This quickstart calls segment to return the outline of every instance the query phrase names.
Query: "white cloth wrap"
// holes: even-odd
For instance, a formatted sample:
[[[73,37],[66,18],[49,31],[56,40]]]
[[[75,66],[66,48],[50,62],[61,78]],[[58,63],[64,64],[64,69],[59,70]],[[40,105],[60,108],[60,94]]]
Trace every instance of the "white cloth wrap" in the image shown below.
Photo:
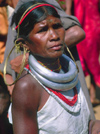
[[[75,105],[74,106],[70,106],[66,104],[66,109],[61,106],[52,96],[49,96],[48,100],[47,101],[40,111],[37,112],[37,118],[38,122],[39,134],[88,134],[88,125],[90,118],[90,112],[84,95],[82,90],[80,86],[80,85],[79,81],[76,87],[78,92],[78,99],[81,101],[77,101]],[[60,92],[66,97],[69,99],[72,99],[73,97],[73,90],[69,90],[64,92]],[[10,104],[9,113],[8,111],[9,116],[9,120],[11,124],[12,123],[11,106]],[[77,112],[76,110],[77,108]]]
[[[88,125],[90,118],[90,111],[89,111],[87,103],[84,95],[81,88],[80,89],[80,85],[78,82],[77,87],[79,93],[78,98],[79,96],[81,101],[80,104],[80,110],[79,107],[77,107],[79,102],[74,106],[70,106],[66,104],[67,109],[69,109],[69,111],[65,110],[52,96],[50,96],[46,103],[40,111],[38,111],[37,115],[39,131],[39,134],[88,134]],[[68,98],[74,98],[70,96],[73,95],[73,90],[69,90],[65,92],[61,92]],[[77,108],[77,111],[78,112],[74,112],[74,109]]]

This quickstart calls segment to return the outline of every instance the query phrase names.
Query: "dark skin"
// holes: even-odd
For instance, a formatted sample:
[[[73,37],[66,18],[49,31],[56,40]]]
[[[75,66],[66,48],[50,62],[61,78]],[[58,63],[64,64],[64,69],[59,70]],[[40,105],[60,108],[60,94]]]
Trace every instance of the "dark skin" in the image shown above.
[[[84,30],[80,27],[76,25],[72,27],[65,31],[65,42],[69,48],[70,48],[76,45],[80,42],[85,38],[85,34]]]
[[[38,127],[36,115],[38,110],[39,111],[40,110],[47,100],[49,96],[48,94],[39,84],[32,76],[28,74],[28,75],[24,77],[19,81],[21,82],[17,82],[16,86],[13,93],[13,120],[14,118],[13,123],[14,134],[26,134],[28,133],[33,134],[38,134]],[[24,72],[23,75],[27,73],[25,72]],[[23,80],[24,82],[22,86],[22,84]],[[20,91],[20,96],[19,94]],[[26,121],[27,123],[25,123]],[[28,125],[26,124],[28,123]],[[25,82],[26,81],[28,82]],[[29,96],[31,97],[28,97]],[[32,102],[34,103],[31,103]]]
[[[65,36],[66,34],[65,39],[65,41],[68,47],[71,47],[75,45],[81,41],[85,38],[85,34],[83,30],[81,30],[83,29],[78,26],[74,26],[72,27],[67,30],[66,31]],[[12,69],[13,69],[17,72],[19,72],[21,63],[21,59],[19,63],[19,59],[22,57],[18,57],[13,60],[11,62]],[[5,1],[5,3],[4,3],[1,5],[1,2],[4,0],[0,0],[0,6],[5,6],[6,5],[4,4],[9,5],[15,8],[18,1],[19,0],[12,0],[14,1],[8,0],[6,0]],[[98,125],[97,121],[95,124],[97,124],[97,127]],[[95,125],[92,126],[95,128]],[[93,130],[96,131],[96,129]],[[11,81],[10,83],[12,83]]]
[[[49,95],[37,81],[29,74],[25,71],[24,70],[21,76],[21,79],[16,82],[12,98],[12,106],[13,122],[13,126],[14,134],[28,134],[26,133],[34,134],[32,133],[37,134],[39,133],[38,128],[37,117],[37,113],[45,104],[49,97]],[[58,57],[62,55],[64,47],[62,44],[64,41],[64,37],[65,33],[64,28],[63,28],[59,19],[52,16],[48,16],[47,19],[41,22],[36,24],[34,28],[30,33],[29,36],[29,40],[33,43],[26,42],[27,46],[26,47],[31,50],[36,59],[41,61],[44,63],[50,63],[56,61]],[[89,129],[92,128],[92,134],[99,134],[100,132],[97,131],[99,131],[100,121],[90,121],[89,125]],[[49,69],[52,69],[52,65],[50,66],[51,65],[47,66]],[[56,29],[55,30],[54,25],[57,25]],[[51,21],[51,23],[47,23],[50,21]],[[40,38],[43,37],[44,39]],[[40,51],[42,50],[43,52]]]
[[[15,85],[12,98],[13,105],[12,109],[13,115],[13,122],[14,134],[28,134],[26,133],[33,134],[38,134],[37,114],[37,110],[38,111],[43,107],[47,100],[49,96],[49,95],[40,85],[32,76],[25,71],[24,71],[22,75],[22,77]],[[47,19],[41,22],[36,24],[34,28],[29,35],[29,39],[32,41],[31,45],[28,41],[27,43],[29,48],[36,58],[43,62],[45,59],[45,63],[48,63],[56,61],[58,57],[62,55],[64,47],[63,45],[65,32],[64,28],[63,28],[60,20],[59,19],[52,16],[48,16]],[[49,66],[49,69],[53,68],[52,67]],[[56,28],[53,27],[56,26]],[[48,22],[50,21],[51,23]],[[28,126],[27,124],[28,122]]]
[[[84,33],[83,29],[76,25],[77,26],[74,26],[70,28],[65,31],[65,42],[69,48],[73,47],[74,46],[85,38],[85,31]],[[15,72],[19,73],[20,72],[20,68],[22,63],[21,60],[18,59],[22,59],[22,55],[19,56],[15,58],[16,59],[11,60],[10,65],[11,63],[11,67],[14,71],[15,69]],[[27,53],[26,58],[26,62],[27,64],[28,55]]]
[[[47,58],[47,62],[49,57],[49,59],[53,60],[52,61],[54,60],[62,54],[64,49],[64,39],[65,31],[59,18],[55,18],[50,16],[48,17],[47,18],[47,19],[42,21],[41,23],[37,23],[32,31],[30,32],[29,37],[30,41],[32,42],[31,44],[27,42],[29,47],[29,48],[33,54],[34,55],[35,55]],[[61,33],[62,35],[62,36],[60,35]]]
[[[65,41],[67,45],[69,48],[74,46],[85,38],[85,33],[82,28],[76,25],[71,27],[65,31]],[[22,62],[23,55],[19,55],[21,56],[18,56],[12,60],[11,59],[10,65],[11,63],[11,67],[15,72],[19,73],[20,71],[21,66]],[[18,0],[0,0],[0,6],[10,5],[11,6],[14,8],[15,8],[18,2]],[[13,79],[11,75],[7,74],[6,77],[7,83],[9,84],[13,83]],[[11,96],[12,94],[13,88],[13,84],[12,86],[8,86],[8,89],[10,93]],[[28,62],[28,58],[29,54],[27,52],[26,57],[26,61],[25,66]]]
[[[74,46],[85,38],[85,33],[82,28],[76,25],[72,27],[71,27],[65,31],[65,41],[68,47],[70,48]],[[12,60],[11,59],[10,65],[11,63],[11,67],[15,72],[19,73],[20,71],[20,69],[22,62],[20,59],[22,59],[23,55],[21,55],[17,57]],[[15,8],[18,2],[18,0],[0,0],[0,4],[1,2],[0,6],[10,5],[11,7]],[[28,54],[27,52],[26,59],[26,65],[28,62]]]

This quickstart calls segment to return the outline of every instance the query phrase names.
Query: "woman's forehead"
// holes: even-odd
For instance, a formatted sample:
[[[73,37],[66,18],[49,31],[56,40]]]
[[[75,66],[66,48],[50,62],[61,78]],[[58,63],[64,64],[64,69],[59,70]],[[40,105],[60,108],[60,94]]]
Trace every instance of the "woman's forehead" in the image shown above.
[[[40,25],[44,24],[42,25],[48,24],[57,23],[57,22],[61,23],[61,20],[58,18],[51,15],[50,15],[48,16],[47,17],[47,18],[37,23],[37,25],[38,25],[42,24]]]

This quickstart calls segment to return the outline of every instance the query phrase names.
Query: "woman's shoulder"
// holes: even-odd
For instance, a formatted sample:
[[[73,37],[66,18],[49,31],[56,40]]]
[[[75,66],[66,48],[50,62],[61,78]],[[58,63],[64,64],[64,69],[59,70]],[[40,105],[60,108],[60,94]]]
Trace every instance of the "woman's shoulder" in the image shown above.
[[[30,74],[25,71],[24,71],[21,75],[19,79],[17,81],[15,85],[15,89],[18,90],[25,90],[23,91],[27,90],[31,90],[30,89],[29,87],[30,87],[34,89],[37,87],[38,83],[37,82]]]
[[[29,74],[28,74],[24,71],[20,78],[16,83],[13,91],[12,98],[13,103],[27,107],[26,103],[27,104],[30,104],[32,101],[32,106],[34,102],[37,109],[37,107],[38,107],[40,99],[39,99],[41,95],[41,92],[39,83]]]

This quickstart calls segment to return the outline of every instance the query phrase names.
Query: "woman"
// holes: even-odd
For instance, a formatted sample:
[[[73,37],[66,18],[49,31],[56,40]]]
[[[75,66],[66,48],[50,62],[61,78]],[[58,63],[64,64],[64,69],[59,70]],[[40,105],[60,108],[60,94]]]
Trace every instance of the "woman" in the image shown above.
[[[88,129],[91,134],[94,130],[97,134],[100,123],[99,121],[90,121],[90,113],[83,93],[78,80],[77,73],[77,69],[73,61],[68,57],[63,54],[64,46],[64,41],[65,31],[63,27],[59,16],[56,10],[52,5],[44,3],[31,2],[27,2],[20,7],[17,12],[13,17],[13,20],[16,24],[16,30],[18,34],[15,40],[15,45],[16,43],[17,48],[30,50],[29,59],[29,65],[26,66],[19,80],[16,82],[12,96],[12,109],[13,125],[13,129],[15,134],[28,134],[26,133],[33,134],[43,134],[41,133],[48,134],[67,134],[65,133],[72,134],[70,133],[82,134],[80,133],[88,134]]]

